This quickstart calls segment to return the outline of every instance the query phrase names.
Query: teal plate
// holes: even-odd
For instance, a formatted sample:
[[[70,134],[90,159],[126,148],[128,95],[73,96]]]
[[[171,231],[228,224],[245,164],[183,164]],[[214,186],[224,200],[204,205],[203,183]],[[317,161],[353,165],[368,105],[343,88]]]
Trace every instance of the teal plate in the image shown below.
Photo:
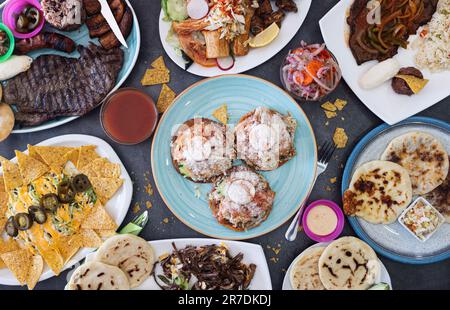
[[[122,47],[124,54],[124,61],[123,66],[117,78],[116,84],[111,91],[112,92],[118,89],[125,81],[131,72],[137,60],[141,42],[140,29],[137,17],[129,1],[125,0],[132,12],[133,16],[133,26],[130,34],[127,39],[128,49]],[[43,31],[59,32],[69,37],[79,45],[87,46],[91,42],[99,45],[98,39],[91,39],[86,25],[84,25],[78,30],[70,32],[62,32],[50,27],[51,26],[46,25]],[[13,133],[25,133],[39,131],[59,126],[78,118],[78,116],[72,116],[70,117],[60,117],[46,122],[40,125],[31,127],[15,127]],[[26,54],[31,57],[35,58],[41,55],[46,55],[50,54],[59,55],[67,57],[79,57],[79,53],[76,51],[71,54],[65,53],[50,49],[42,49]],[[0,9],[0,17],[2,11]]]
[[[160,122],[154,137],[152,147],[152,169],[155,182],[161,196],[174,215],[189,227],[203,234],[220,239],[248,239],[263,235],[279,227],[294,215],[311,191],[316,171],[317,151],[314,133],[307,116],[294,100],[280,88],[264,80],[246,75],[225,75],[214,78],[206,79],[190,87],[180,94],[164,114]],[[211,189],[211,184],[200,184],[194,183],[180,176],[174,168],[171,161],[170,146],[171,136],[177,126],[194,117],[203,117],[212,118],[212,112],[223,104],[227,104],[230,117],[230,124],[236,124],[244,114],[260,106],[265,106],[285,114],[290,112],[298,123],[295,141],[297,155],[286,164],[274,171],[262,173],[268,181],[271,187],[277,193],[272,211],[268,218],[259,226],[244,232],[237,232],[220,225],[213,216],[208,204],[208,195]],[[196,198],[196,193],[200,192],[200,197]]]

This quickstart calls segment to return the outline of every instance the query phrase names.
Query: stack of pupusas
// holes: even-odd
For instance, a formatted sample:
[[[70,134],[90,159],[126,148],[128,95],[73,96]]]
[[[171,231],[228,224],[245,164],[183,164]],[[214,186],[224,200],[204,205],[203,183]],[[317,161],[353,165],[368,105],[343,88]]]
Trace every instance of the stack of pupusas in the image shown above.
[[[95,146],[68,147],[60,146],[34,146],[28,145],[28,154],[16,151],[17,164],[1,157],[3,175],[0,179],[0,247],[0,268],[8,267],[21,285],[27,285],[30,290],[35,286],[44,269],[44,262],[57,275],[61,272],[68,261],[83,247],[98,247],[102,242],[101,238],[115,233],[117,225],[104,206],[122,185],[120,164],[113,163],[97,154]]]
[[[343,237],[325,246],[318,246],[312,247],[302,253],[294,263],[290,273],[290,280],[292,288],[296,290],[365,290],[370,288],[380,281],[380,274],[381,268],[380,263],[374,251],[364,242],[354,237]]]
[[[266,220],[270,213],[275,199],[275,195],[266,179],[256,171],[272,171],[283,165],[296,155],[294,143],[297,121],[290,115],[284,115],[276,111],[263,107],[259,107],[243,116],[233,130],[228,130],[227,123],[228,117],[225,106],[212,113],[222,124],[206,118],[190,119],[180,126],[172,137],[171,146],[172,162],[176,171],[189,180],[199,183],[213,183],[213,187],[209,196],[209,204],[214,216],[221,225],[236,231],[244,231],[256,227]],[[233,160],[237,158],[244,161],[245,165],[233,166]]]
[[[130,234],[123,234],[114,236],[108,239],[103,243],[94,256],[94,260],[87,262],[76,269],[73,273],[68,283],[65,288],[67,290],[126,290],[137,287],[143,283],[151,274],[155,262],[153,249],[148,242],[141,238]]]
[[[379,160],[371,161],[360,166],[354,173],[348,189],[345,191],[343,199],[345,214],[360,217],[371,223],[378,224],[392,224],[410,204],[414,196],[422,196],[432,198],[433,206],[445,216],[448,222],[450,218],[450,210],[448,196],[448,184],[446,180],[449,168],[449,158],[446,150],[440,141],[428,133],[415,131],[404,134],[392,140],[384,151]]]

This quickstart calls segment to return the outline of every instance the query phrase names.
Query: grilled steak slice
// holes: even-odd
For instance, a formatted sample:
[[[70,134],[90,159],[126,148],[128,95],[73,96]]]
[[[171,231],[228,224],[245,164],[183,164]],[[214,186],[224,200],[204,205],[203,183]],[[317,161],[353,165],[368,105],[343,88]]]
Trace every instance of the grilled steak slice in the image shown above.
[[[118,48],[107,50],[92,44],[87,48],[79,46],[80,58],[70,58],[54,55],[44,55],[37,58],[32,64],[29,70],[15,77],[7,82],[4,88],[4,101],[17,107],[18,122],[35,125],[58,116],[67,116],[84,115],[93,109],[102,101],[115,85],[118,74],[123,64],[123,51]]]
[[[367,17],[369,13],[369,9],[366,7],[370,0],[354,0],[350,10],[347,22],[350,28],[349,45],[351,50],[358,65],[373,60],[382,61],[392,57],[397,54],[399,46],[395,44],[390,47],[384,54],[367,42],[367,31],[372,26],[368,24]],[[407,40],[410,35],[415,34],[420,26],[429,22],[437,7],[438,0],[423,0],[423,10],[414,19],[407,23],[405,19],[402,19],[402,23],[405,23],[406,29],[402,37],[403,40]],[[382,9],[382,19],[387,17],[390,13],[383,10],[386,3],[397,2],[404,2],[400,0],[387,0],[381,3]]]
[[[87,16],[92,16],[101,12],[101,6],[98,0],[83,0],[83,5],[84,5]]]

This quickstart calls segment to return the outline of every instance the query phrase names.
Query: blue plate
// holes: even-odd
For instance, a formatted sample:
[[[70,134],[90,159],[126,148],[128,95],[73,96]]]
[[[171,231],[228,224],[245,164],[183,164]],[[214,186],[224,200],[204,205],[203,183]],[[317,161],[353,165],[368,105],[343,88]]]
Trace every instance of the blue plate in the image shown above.
[[[222,239],[246,239],[256,237],[267,233],[277,228],[293,216],[300,206],[307,198],[311,190],[316,171],[317,154],[316,143],[313,130],[306,115],[293,99],[278,87],[262,79],[244,75],[225,75],[214,78],[204,80],[192,86],[179,95],[163,116],[154,137],[152,147],[152,171],[158,190],[169,209],[184,223],[193,229],[203,234]],[[212,118],[212,112],[223,104],[227,104],[230,117],[230,124],[236,124],[243,115],[259,106],[265,106],[285,114],[290,112],[298,123],[295,141],[297,155],[286,164],[274,171],[263,173],[272,188],[277,193],[272,211],[267,220],[257,227],[244,232],[237,232],[220,225],[213,216],[208,204],[207,196],[212,188],[211,184],[196,184],[180,176],[173,167],[170,152],[171,133],[176,130],[177,126],[194,117],[203,117]],[[196,199],[196,189],[200,191],[200,197]]]
[[[119,73],[115,87],[110,91],[112,92],[118,89],[125,81],[131,72],[137,60],[141,42],[140,30],[138,21],[135,13],[129,1],[125,0],[125,1],[131,10],[133,15],[133,26],[130,34],[127,39],[128,49],[121,47],[124,51],[124,61],[122,69]],[[85,24],[78,30],[70,32],[62,32],[50,27],[51,26],[46,25],[43,30],[46,31],[59,32],[71,38],[79,45],[87,46],[91,41],[99,46],[98,39],[91,39],[89,36],[89,32]],[[16,128],[12,133],[25,133],[39,131],[59,126],[69,122],[79,117],[59,117],[37,126]],[[42,49],[40,50],[34,51],[28,54],[29,57],[35,58],[41,55],[50,54],[59,55],[67,57],[79,57],[79,53],[76,51],[71,54],[61,52],[50,49]],[[0,9],[0,17],[2,11]]]
[[[348,217],[349,222],[358,236],[365,241],[376,251],[382,255],[398,262],[412,264],[426,264],[436,262],[450,258],[450,224],[443,224],[430,239],[425,242],[421,242],[417,240],[397,222],[388,225],[368,223],[362,219],[355,217]],[[412,117],[393,126],[384,124],[377,127],[371,131],[361,139],[352,152],[346,164],[344,171],[342,182],[342,195],[348,187],[354,172],[361,164],[369,161],[379,159],[382,153],[392,139],[407,132],[414,131],[423,131],[431,134],[441,141],[441,142],[450,154],[450,125],[446,122],[435,119],[424,117]]]

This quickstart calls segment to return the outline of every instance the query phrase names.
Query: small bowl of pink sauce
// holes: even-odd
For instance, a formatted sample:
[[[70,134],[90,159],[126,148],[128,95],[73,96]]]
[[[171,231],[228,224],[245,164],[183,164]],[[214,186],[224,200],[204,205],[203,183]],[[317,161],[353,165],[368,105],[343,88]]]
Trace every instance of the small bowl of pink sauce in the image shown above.
[[[344,226],[345,218],[341,208],[335,203],[329,200],[319,200],[310,204],[305,210],[302,217],[302,225],[307,236],[313,240],[319,242],[328,242],[337,238],[342,232]]]

